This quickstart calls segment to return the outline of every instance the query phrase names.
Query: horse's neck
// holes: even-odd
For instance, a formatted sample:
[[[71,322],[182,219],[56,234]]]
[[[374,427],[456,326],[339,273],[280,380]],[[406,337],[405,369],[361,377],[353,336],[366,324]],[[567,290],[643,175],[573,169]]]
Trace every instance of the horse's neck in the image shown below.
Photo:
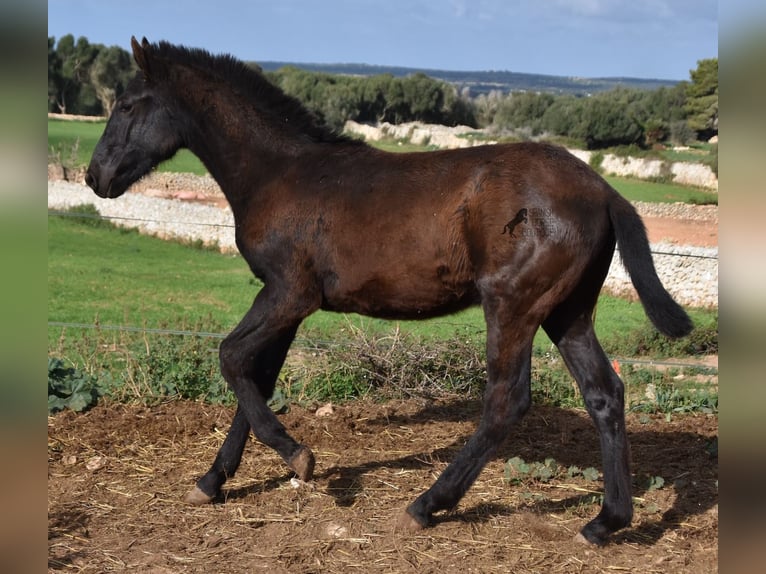
[[[287,130],[274,125],[254,108],[238,105],[233,95],[221,96],[215,107],[195,102],[197,109],[187,106],[192,110],[191,133],[186,138],[189,149],[202,160],[208,170],[220,186],[230,203],[236,201],[244,188],[250,194],[266,181],[276,175],[275,168],[297,160],[312,144],[298,136],[290,136]]]

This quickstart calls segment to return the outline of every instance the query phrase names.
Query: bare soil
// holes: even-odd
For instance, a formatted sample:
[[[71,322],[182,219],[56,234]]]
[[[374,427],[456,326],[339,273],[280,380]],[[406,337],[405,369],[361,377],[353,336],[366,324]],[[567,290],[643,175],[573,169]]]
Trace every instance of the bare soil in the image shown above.
[[[655,243],[663,242],[672,244],[705,247],[718,247],[718,226],[717,222],[694,220],[688,220],[665,217],[648,217],[644,216],[643,220],[648,232],[650,242]]]
[[[552,457],[559,465],[600,468],[598,436],[584,411],[534,406],[454,512],[439,515],[435,526],[413,534],[393,529],[402,510],[439,475],[477,425],[479,402],[449,396],[438,401],[398,400],[383,403],[361,400],[338,406],[330,416],[318,417],[314,408],[294,407],[282,417],[293,436],[313,449],[318,461],[314,482],[293,487],[289,472],[277,455],[254,440],[248,445],[239,474],[225,485],[223,497],[208,506],[190,507],[181,498],[211,463],[229,425],[234,408],[177,401],[154,407],[101,404],[83,415],[65,411],[48,418],[49,479],[48,483],[49,571],[76,572],[136,571],[157,573],[326,572],[654,572],[693,573],[718,571],[717,417],[701,415],[665,416],[628,415],[634,477],[635,515],[632,527],[616,534],[611,543],[602,549],[575,542],[575,533],[599,511],[602,483],[560,473],[548,483],[527,478],[513,485],[504,479],[504,461],[515,455],[530,463]],[[662,476],[664,487],[648,489],[648,477]]]

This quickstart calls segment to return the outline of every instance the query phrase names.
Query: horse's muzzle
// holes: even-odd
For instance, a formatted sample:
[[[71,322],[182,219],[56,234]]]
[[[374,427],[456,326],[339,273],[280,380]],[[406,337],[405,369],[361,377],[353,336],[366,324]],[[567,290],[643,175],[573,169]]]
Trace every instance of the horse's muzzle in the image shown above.
[[[111,174],[103,174],[104,170],[91,164],[88,168],[85,175],[85,182],[99,197],[106,198],[114,197],[110,192],[112,187],[113,175]]]

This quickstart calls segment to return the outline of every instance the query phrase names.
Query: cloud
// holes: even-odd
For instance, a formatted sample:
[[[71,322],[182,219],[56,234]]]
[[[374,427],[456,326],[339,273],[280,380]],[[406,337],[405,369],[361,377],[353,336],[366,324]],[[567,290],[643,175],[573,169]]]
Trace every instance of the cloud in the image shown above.
[[[467,12],[466,0],[450,0],[450,3],[454,16],[459,19],[464,17]]]
[[[587,19],[629,23],[668,21],[673,21],[677,23],[702,20],[710,22],[718,19],[718,5],[717,0],[643,0],[639,2],[632,0],[553,0],[552,5],[563,12],[560,16],[567,16]],[[540,6],[551,6],[551,3],[539,3]]]

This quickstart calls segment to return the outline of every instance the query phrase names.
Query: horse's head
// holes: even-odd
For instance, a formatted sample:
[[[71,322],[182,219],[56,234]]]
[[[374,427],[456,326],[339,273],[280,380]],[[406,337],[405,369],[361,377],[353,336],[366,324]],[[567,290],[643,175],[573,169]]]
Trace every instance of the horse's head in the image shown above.
[[[96,146],[86,176],[86,182],[99,196],[112,198],[120,196],[136,181],[159,163],[173,156],[182,144],[177,124],[173,119],[173,106],[160,81],[168,74],[163,61],[152,58],[153,47],[144,39],[140,45],[133,37],[131,41],[134,58],[140,70],[117,100],[104,132]]]

